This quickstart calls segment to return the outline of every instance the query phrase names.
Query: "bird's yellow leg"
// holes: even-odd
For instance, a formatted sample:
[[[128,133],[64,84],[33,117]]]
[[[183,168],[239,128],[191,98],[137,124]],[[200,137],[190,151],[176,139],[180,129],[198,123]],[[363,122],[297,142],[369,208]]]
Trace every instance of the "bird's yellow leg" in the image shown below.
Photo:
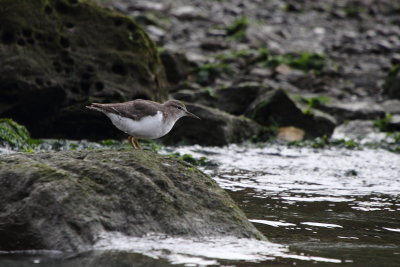
[[[142,150],[142,148],[140,144],[138,139],[134,138],[134,142],[136,146],[139,150]]]
[[[131,145],[133,149],[137,149],[137,148],[134,142],[134,137],[130,136],[129,135],[128,140],[129,144]]]

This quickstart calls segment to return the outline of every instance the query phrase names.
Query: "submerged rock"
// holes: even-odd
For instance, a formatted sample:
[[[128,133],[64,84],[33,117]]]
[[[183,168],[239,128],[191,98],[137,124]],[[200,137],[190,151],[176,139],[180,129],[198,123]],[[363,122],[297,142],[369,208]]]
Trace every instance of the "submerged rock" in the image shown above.
[[[167,143],[175,143],[180,142],[186,144],[196,144],[212,146],[222,146],[231,143],[239,143],[251,138],[259,135],[263,128],[255,122],[242,116],[234,116],[220,110],[197,104],[186,103],[188,110],[201,118],[201,120],[195,122],[191,121],[187,118],[183,118],[176,123],[170,134],[169,134],[162,140]]]
[[[97,6],[87,1],[47,0],[27,0],[20,3],[13,0],[0,0],[0,6],[5,8],[0,12],[0,117],[11,117],[24,124],[35,137],[91,138],[109,138],[119,132],[103,120],[97,120],[99,114],[87,111],[84,106],[89,102],[122,102],[137,98],[164,100],[167,96],[165,73],[154,44],[143,30],[130,18]]]
[[[336,124],[335,120],[332,117],[317,110],[311,109],[294,100],[285,93],[285,91],[278,89],[266,93],[257,98],[252,104],[246,115],[262,125],[270,127],[276,127],[280,126],[284,127],[293,126],[301,129],[305,131],[305,138],[312,138],[325,135],[330,136],[332,133]]]
[[[30,154],[14,154],[0,157],[0,194],[2,198],[0,205],[0,250],[24,250],[37,249],[75,251],[90,248],[104,232],[118,232],[131,236],[140,236],[150,233],[157,233],[175,236],[216,236],[220,235],[264,239],[227,194],[209,177],[189,164],[167,156],[162,156],[146,151],[71,151],[61,152]]]

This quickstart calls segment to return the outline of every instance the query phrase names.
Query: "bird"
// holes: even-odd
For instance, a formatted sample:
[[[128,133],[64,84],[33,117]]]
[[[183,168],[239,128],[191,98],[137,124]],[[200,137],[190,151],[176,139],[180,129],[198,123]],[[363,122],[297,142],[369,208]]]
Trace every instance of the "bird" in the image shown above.
[[[170,100],[163,103],[160,103],[148,100],[136,99],[136,100],[120,103],[111,103],[107,104],[101,103],[92,103],[86,108],[104,113],[118,129],[128,134],[128,141],[133,149],[143,150],[138,140],[139,139],[156,139],[168,134],[179,119],[185,116],[197,119],[201,119],[199,117],[189,112],[184,104],[177,100]]]

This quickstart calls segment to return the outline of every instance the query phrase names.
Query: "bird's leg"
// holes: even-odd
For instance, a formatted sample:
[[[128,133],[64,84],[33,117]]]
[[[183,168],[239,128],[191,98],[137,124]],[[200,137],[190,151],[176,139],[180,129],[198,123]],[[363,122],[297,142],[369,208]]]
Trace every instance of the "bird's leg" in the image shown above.
[[[137,149],[137,148],[134,142],[134,137],[130,136],[129,135],[128,140],[129,144],[131,145],[133,149]]]
[[[142,150],[142,148],[140,144],[138,138],[137,140],[135,137],[134,142],[136,146],[139,150]]]

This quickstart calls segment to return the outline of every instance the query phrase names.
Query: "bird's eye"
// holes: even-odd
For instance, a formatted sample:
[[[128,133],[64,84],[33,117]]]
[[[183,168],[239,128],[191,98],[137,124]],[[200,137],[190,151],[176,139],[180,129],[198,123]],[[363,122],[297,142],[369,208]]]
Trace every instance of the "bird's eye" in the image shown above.
[[[182,110],[182,107],[180,106],[176,106],[176,108]]]

